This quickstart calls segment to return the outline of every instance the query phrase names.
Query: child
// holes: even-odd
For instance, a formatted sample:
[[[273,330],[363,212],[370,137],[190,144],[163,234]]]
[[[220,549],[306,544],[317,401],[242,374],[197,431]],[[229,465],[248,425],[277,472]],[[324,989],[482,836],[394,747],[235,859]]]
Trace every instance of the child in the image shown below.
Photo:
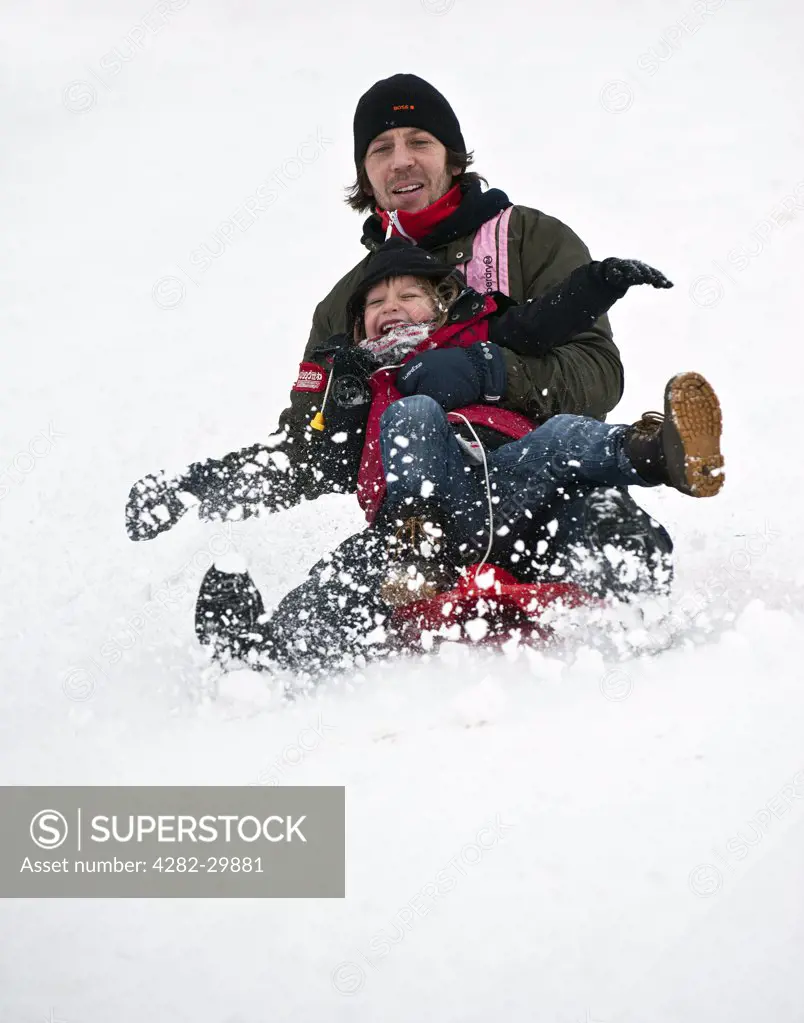
[[[506,404],[505,348],[543,355],[586,328],[634,284],[671,285],[658,271],[634,261],[610,260],[579,267],[567,280],[537,300],[518,307],[499,294],[482,296],[464,286],[459,273],[401,239],[393,239],[377,252],[348,305],[346,334],[336,337],[321,356],[330,372],[317,363],[303,364],[295,389],[311,391],[310,429],[305,437],[281,437],[214,462],[196,463],[181,477],[148,476],[131,490],[127,522],[132,539],[148,538],[173,525],[194,501],[206,519],[281,509],[324,492],[355,491],[373,529],[347,540],[333,557],[316,565],[308,581],[287,596],[266,623],[258,593],[247,575],[231,577],[212,568],[205,578],[197,609],[197,634],[220,654],[241,656],[250,648],[288,666],[323,666],[333,653],[360,648],[368,634],[387,623],[391,607],[453,585],[460,567],[486,554],[509,567],[523,558],[515,549],[542,512],[563,520],[565,541],[585,539],[584,501],[599,488],[668,485],[693,496],[712,496],[723,485],[719,404],[709,384],[696,373],[676,376],[666,385],[664,414],[647,414],[634,426],[611,426],[585,416],[556,415],[539,425]]]

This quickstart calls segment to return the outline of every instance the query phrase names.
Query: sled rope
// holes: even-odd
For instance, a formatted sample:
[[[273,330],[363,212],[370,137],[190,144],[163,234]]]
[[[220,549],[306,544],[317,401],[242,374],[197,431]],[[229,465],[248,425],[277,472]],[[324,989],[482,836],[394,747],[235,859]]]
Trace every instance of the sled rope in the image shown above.
[[[488,509],[489,535],[487,547],[482,559],[479,563],[475,574],[481,570],[490,556],[493,543],[494,528],[493,517],[493,506],[489,474],[485,450],[473,426],[463,414],[453,411],[451,414],[463,420],[478,445],[481,454],[484,476],[484,481],[487,499]]]

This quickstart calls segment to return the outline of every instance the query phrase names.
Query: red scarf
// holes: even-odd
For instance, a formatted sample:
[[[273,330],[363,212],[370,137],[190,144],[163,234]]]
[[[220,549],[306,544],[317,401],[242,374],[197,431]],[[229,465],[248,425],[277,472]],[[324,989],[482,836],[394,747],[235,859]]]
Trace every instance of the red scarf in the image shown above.
[[[409,212],[402,210],[396,211],[399,223],[408,236],[419,242],[429,234],[436,225],[454,213],[460,204],[462,196],[459,183],[455,185],[436,201],[421,210]],[[383,230],[386,233],[390,222],[388,211],[377,208],[376,212],[380,218]],[[392,235],[400,236],[395,224]]]

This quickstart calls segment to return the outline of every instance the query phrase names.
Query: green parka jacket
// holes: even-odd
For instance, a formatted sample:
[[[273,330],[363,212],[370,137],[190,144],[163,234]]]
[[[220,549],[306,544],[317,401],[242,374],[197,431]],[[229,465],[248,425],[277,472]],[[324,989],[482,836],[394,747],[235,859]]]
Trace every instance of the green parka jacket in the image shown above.
[[[541,422],[558,413],[583,414],[602,419],[619,402],[623,389],[623,369],[607,317],[602,315],[591,329],[576,336],[571,342],[543,356],[525,357],[504,349],[508,372],[507,393],[501,404]],[[590,253],[579,237],[561,221],[529,207],[513,205],[508,225],[508,294],[518,303],[536,297],[570,274],[576,267],[591,261]],[[496,188],[483,192],[475,181],[466,188],[459,208],[417,244],[447,264],[459,266],[472,259],[474,239],[481,225],[512,205],[505,194]],[[315,309],[311,330],[302,361],[322,364],[315,351],[334,335],[345,332],[347,300],[363,275],[371,253],[381,246],[385,237],[377,214],[365,220],[362,242],[370,253],[341,279]],[[311,395],[293,390],[290,405],[280,416],[280,428],[295,434],[306,426],[312,415]]]

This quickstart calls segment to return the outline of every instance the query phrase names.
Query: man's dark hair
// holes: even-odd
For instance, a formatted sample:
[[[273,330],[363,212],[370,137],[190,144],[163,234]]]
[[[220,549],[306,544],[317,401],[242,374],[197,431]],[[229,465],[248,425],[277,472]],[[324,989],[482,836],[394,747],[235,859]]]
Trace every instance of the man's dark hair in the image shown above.
[[[344,202],[357,212],[373,211],[376,205],[376,201],[370,190],[371,186],[365,168],[365,159],[361,164],[355,183],[345,189],[346,195]],[[463,153],[446,148],[446,165],[458,169],[458,173],[452,176],[452,185],[459,181],[467,188],[472,182],[482,182],[488,185],[488,180],[473,171],[466,171],[473,162],[473,152]]]

